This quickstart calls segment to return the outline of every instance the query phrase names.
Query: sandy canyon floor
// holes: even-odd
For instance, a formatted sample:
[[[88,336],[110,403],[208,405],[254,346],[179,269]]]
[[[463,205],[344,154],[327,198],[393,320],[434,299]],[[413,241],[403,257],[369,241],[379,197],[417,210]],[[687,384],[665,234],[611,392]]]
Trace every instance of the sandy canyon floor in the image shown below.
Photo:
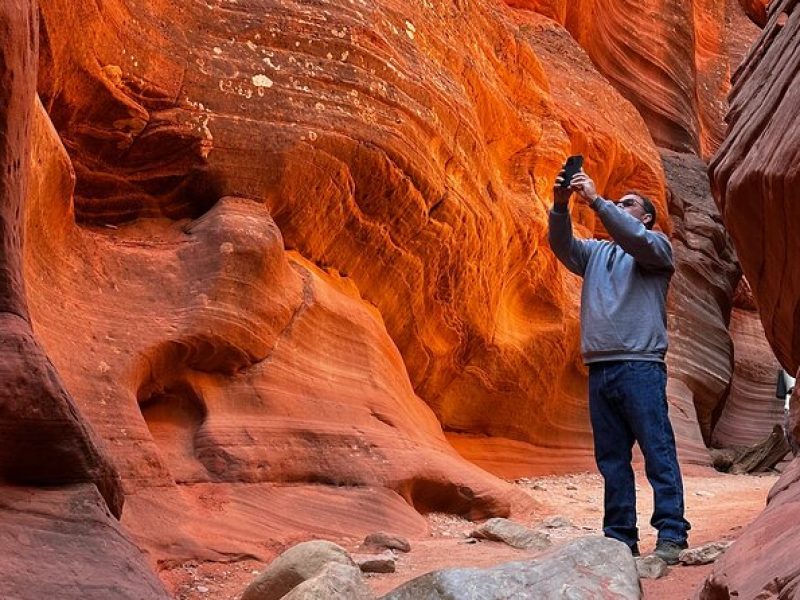
[[[717,540],[735,540],[742,528],[763,510],[769,490],[777,479],[777,475],[726,475],[707,468],[684,467],[687,517],[692,524],[690,543],[694,546]],[[377,594],[383,594],[418,575],[442,568],[460,566],[485,566],[533,557],[531,553],[494,542],[469,543],[466,538],[475,524],[457,517],[435,513],[429,515],[430,537],[411,540],[412,552],[398,556],[396,573],[367,575],[367,582]],[[521,522],[534,528],[549,517],[562,516],[572,525],[549,530],[554,543],[600,532],[602,515],[602,479],[594,472],[519,480],[517,485],[536,500],[542,507],[535,517]],[[236,600],[264,564],[249,560],[235,563],[188,563],[161,572],[162,579],[174,597],[180,600]],[[644,599],[649,600],[677,600],[691,597],[713,567],[709,565],[696,567],[674,566],[666,576],[658,580],[643,580]],[[652,492],[642,472],[637,471],[637,490],[642,554],[651,552],[655,543],[655,532],[647,525],[652,508]],[[358,552],[359,539],[333,540],[352,552]]]

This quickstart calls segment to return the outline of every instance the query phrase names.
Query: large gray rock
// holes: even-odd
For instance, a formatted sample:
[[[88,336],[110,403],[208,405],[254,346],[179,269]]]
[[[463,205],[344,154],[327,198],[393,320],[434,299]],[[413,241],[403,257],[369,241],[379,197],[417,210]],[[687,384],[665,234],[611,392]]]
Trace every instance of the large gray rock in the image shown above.
[[[503,518],[492,518],[480,525],[471,533],[471,537],[476,538],[502,542],[518,549],[541,550],[550,546],[551,542],[548,535],[544,532],[532,530],[511,520]]]
[[[487,569],[467,568],[447,569],[430,573],[410,581],[383,597],[382,600],[487,600],[519,598],[535,598],[539,600],[593,600],[597,598],[620,600],[641,599],[641,591],[635,562],[627,546],[618,541],[602,537],[585,537],[553,549],[534,560],[511,562]]]
[[[322,540],[315,540],[298,544],[288,549],[273,561],[247,588],[242,596],[242,600],[279,600],[302,583],[318,576],[331,564],[337,564],[354,569],[360,578],[360,571],[347,552],[339,546],[331,542]],[[333,571],[329,578],[335,581],[343,572]]]
[[[358,568],[338,563],[329,563],[318,575],[299,584],[288,594],[284,596],[282,600],[331,600],[335,599],[348,600],[374,600],[375,596],[364,582]]]

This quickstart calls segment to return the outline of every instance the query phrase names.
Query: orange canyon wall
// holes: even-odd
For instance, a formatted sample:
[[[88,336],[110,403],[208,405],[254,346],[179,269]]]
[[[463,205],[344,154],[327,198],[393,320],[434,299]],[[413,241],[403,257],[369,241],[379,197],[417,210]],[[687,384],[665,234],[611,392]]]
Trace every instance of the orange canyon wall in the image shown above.
[[[738,267],[709,196],[700,159],[719,146],[730,70],[756,31],[737,2],[654,2],[635,12],[623,0],[572,3],[414,2],[305,2],[253,0],[201,2],[104,0],[92,3],[40,0],[39,105],[34,102],[31,64],[22,107],[0,122],[3,133],[22,122],[27,138],[8,138],[9,164],[30,181],[25,189],[3,170],[3,223],[19,233],[2,264],[12,278],[2,294],[11,307],[29,306],[34,336],[20,324],[48,367],[79,429],[48,435],[77,445],[86,465],[74,481],[96,483],[151,561],[197,557],[270,556],[278,545],[312,535],[366,532],[389,525],[410,535],[425,533],[420,513],[437,509],[477,518],[536,509],[495,474],[507,477],[592,468],[585,372],[578,355],[578,280],[559,267],[545,241],[551,182],[566,154],[582,152],[601,192],[612,197],[635,188],[654,198],[661,228],[673,235],[680,266],[670,302],[670,400],[683,460],[707,464],[706,446],[722,407],[733,366],[727,324]],[[580,235],[601,234],[590,211],[574,208]],[[698,352],[688,332],[703,326],[713,344]],[[19,395],[35,410],[35,393]],[[6,455],[25,454],[16,441]]]

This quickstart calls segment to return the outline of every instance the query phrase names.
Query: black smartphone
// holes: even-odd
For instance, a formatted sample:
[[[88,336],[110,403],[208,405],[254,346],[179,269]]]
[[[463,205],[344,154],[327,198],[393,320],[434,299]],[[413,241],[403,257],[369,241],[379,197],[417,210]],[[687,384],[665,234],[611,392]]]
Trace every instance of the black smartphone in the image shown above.
[[[563,168],[563,180],[560,187],[565,188],[569,187],[572,177],[582,170],[584,157],[581,155],[568,156]]]

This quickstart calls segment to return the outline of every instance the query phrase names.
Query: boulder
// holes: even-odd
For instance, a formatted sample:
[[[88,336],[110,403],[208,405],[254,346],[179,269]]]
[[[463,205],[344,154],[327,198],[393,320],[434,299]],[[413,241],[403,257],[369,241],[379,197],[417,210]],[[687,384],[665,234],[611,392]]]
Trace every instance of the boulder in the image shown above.
[[[348,600],[373,600],[375,596],[362,580],[361,573],[358,569],[339,563],[329,563],[315,576],[299,584],[281,599],[284,600],[331,600],[335,599]]]
[[[621,542],[603,537],[587,537],[578,539],[550,551],[533,560],[512,562],[485,569],[471,568],[446,569],[429,573],[410,581],[384,596],[381,600],[482,600],[500,598],[535,598],[539,600],[562,600],[566,598],[603,598],[607,600],[637,600],[642,596],[635,562],[627,546]]]
[[[302,583],[322,574],[323,570],[331,564],[338,564],[360,573],[357,566],[346,551],[336,544],[323,540],[314,540],[295,545],[284,552],[266,567],[246,589],[242,596],[242,600],[279,600]],[[327,585],[326,581],[337,582],[346,571],[332,571],[329,575],[322,578],[318,588],[315,584],[309,584],[309,589],[323,589]]]

